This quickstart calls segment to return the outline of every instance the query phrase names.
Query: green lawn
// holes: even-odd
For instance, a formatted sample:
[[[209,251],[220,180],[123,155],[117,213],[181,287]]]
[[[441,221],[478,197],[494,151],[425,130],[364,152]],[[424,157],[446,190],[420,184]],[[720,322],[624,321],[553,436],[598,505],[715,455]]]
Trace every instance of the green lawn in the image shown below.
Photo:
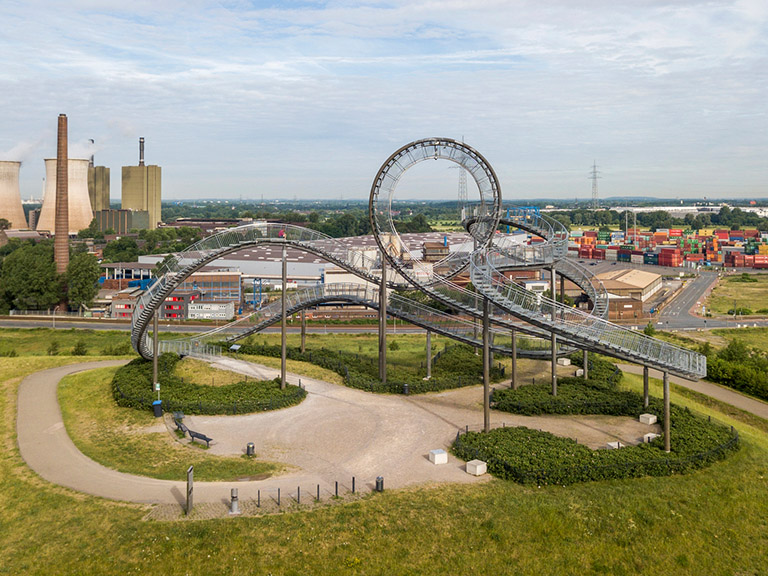
[[[707,300],[707,309],[714,315],[725,315],[734,308],[734,302],[737,308],[750,308],[754,314],[765,314],[757,311],[768,309],[768,274],[750,274],[749,278],[757,280],[757,282],[738,282],[739,276],[732,276],[721,278]]]
[[[117,368],[105,368],[82,373],[74,374],[63,379],[59,387],[59,399],[66,428],[77,447],[85,454],[94,460],[119,471],[170,480],[182,480],[189,465],[195,465],[195,477],[200,480],[234,480],[245,477],[270,475],[280,469],[280,465],[243,457],[222,457],[207,454],[200,443],[192,444],[188,438],[176,440],[166,430],[155,432],[147,430],[160,422],[150,412],[116,406],[109,386]]]
[[[737,425],[744,443],[740,452],[704,470],[684,476],[589,483],[567,487],[527,487],[494,479],[484,484],[426,486],[374,495],[351,503],[288,514],[192,521],[160,522],[143,520],[149,507],[107,501],[48,484],[27,468],[19,455],[15,440],[16,394],[21,377],[31,372],[82,359],[62,357],[0,358],[0,480],[0,521],[4,540],[0,552],[0,574],[289,574],[523,574],[539,575],[594,574],[754,575],[768,572],[768,433],[741,420],[719,413],[717,405],[705,406],[673,389],[673,400]],[[625,386],[637,387],[642,380],[628,375]],[[651,389],[658,395],[658,382]]]

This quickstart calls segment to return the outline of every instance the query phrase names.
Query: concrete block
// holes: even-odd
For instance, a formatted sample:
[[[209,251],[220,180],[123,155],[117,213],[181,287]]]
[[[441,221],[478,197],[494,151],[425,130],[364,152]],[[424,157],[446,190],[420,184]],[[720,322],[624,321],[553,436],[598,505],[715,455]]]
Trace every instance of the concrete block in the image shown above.
[[[437,449],[435,450],[431,450],[429,454],[429,461],[436,465],[441,464],[447,464],[448,460],[448,456],[446,451],[441,449]]]
[[[578,377],[583,377],[584,375],[584,369],[582,368],[580,368],[575,371],[575,376]]]
[[[645,443],[649,443],[661,435],[654,433],[648,433],[643,436],[643,442]]]
[[[568,358],[558,358],[557,360],[557,364],[561,366],[567,366],[571,365],[571,360]]]
[[[639,421],[644,424],[649,425],[655,424],[658,421],[657,416],[651,414],[645,413],[647,414],[641,414],[639,417]]]
[[[472,460],[467,462],[466,467],[466,472],[473,475],[478,476],[484,475],[487,471],[487,466],[486,462],[479,460]]]
[[[608,442],[607,445],[607,449],[619,449],[623,447],[623,446],[620,441],[617,441],[613,442]]]

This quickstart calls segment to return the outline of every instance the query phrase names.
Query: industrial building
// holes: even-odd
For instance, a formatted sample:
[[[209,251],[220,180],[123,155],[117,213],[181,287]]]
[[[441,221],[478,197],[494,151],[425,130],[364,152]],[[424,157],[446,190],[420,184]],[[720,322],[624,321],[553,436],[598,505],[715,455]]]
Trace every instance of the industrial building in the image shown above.
[[[10,229],[27,229],[27,223],[21,200],[19,182],[19,175],[21,163],[12,161],[0,161],[0,218],[4,219],[10,222]]]
[[[109,209],[99,210],[94,212],[94,218],[96,219],[99,230],[102,232],[112,229],[116,235],[126,235],[133,229],[141,230],[150,228],[149,212],[145,210]]]
[[[81,230],[89,227],[93,217],[93,213],[88,188],[88,177],[89,159],[73,159],[69,158],[67,163],[68,177],[68,235],[75,235]],[[40,215],[36,228],[40,231],[47,231],[55,235],[57,184],[57,159],[45,159],[46,176],[44,197]]]
[[[139,166],[122,166],[122,176],[121,205],[122,209],[145,211],[149,212],[149,229],[155,229],[161,221],[161,167],[156,165],[144,165],[144,139],[140,138]]]
[[[92,161],[89,166],[88,175],[88,188],[92,211],[96,212],[110,209],[110,168],[103,166],[93,166]]]
[[[610,297],[623,298],[631,298],[644,302],[652,296],[662,288],[662,277],[658,274],[638,269],[618,269],[596,275],[601,280],[607,291]]]

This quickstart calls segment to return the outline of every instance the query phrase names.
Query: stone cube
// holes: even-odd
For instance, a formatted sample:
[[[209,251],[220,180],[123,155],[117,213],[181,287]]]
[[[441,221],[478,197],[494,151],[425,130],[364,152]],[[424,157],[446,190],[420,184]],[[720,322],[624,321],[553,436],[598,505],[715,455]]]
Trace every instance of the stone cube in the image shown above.
[[[584,369],[582,368],[578,368],[575,372],[575,376],[578,377],[583,377],[584,375]]]
[[[608,442],[607,445],[607,449],[619,449],[623,447],[623,446],[620,441],[616,441],[612,442]]]
[[[447,464],[448,460],[448,456],[446,451],[442,449],[437,449],[429,451],[429,461],[436,465],[441,464]]]
[[[558,358],[557,360],[557,364],[561,366],[567,366],[571,365],[571,361],[569,358],[563,357],[565,358]]]
[[[473,475],[478,476],[484,475],[487,471],[487,466],[486,462],[475,459],[467,462],[466,467],[466,472]]]
[[[644,424],[649,425],[655,424],[657,421],[657,417],[656,415],[645,413],[647,414],[641,414],[639,417],[639,421]]]
[[[649,443],[661,435],[654,433],[648,433],[643,436],[643,442],[645,443]]]

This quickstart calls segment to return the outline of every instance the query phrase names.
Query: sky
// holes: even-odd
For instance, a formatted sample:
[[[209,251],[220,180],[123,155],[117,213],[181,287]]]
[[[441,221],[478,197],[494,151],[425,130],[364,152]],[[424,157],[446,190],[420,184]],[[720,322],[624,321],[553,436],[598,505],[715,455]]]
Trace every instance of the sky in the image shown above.
[[[411,141],[431,137],[462,139],[485,157],[499,175],[503,199],[591,198],[590,169],[597,163],[599,196],[653,196],[663,198],[768,198],[768,3],[763,0],[716,1],[598,0],[513,0],[299,1],[291,2],[225,1],[3,0],[0,10],[0,160],[21,160],[21,197],[41,197],[45,158],[55,157],[57,115],[68,114],[70,157],[95,155],[96,164],[110,167],[112,200],[120,199],[120,166],[138,164],[138,137],[146,137],[146,163],[163,166],[163,199],[228,198],[245,200],[367,198],[375,175],[390,154]],[[451,199],[458,194],[458,172],[445,160],[434,166],[417,165],[404,175],[395,199]]]

